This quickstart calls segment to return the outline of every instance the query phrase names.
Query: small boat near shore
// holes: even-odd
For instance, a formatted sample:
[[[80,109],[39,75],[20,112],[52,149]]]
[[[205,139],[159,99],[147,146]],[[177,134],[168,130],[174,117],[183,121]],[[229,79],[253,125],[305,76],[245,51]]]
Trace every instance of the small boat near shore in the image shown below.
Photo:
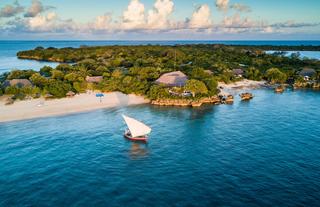
[[[151,128],[143,123],[133,118],[123,115],[122,115],[125,122],[128,128],[124,133],[124,137],[132,141],[138,141],[147,142],[148,138],[148,136],[151,132]]]

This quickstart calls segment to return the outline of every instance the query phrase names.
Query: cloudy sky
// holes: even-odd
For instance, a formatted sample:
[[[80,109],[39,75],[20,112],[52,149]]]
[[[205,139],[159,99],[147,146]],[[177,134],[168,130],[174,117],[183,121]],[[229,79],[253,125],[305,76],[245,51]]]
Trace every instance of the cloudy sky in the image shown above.
[[[320,0],[314,0],[75,0],[0,0],[0,39],[79,39],[102,40],[172,40],[176,39],[211,40],[320,40]]]

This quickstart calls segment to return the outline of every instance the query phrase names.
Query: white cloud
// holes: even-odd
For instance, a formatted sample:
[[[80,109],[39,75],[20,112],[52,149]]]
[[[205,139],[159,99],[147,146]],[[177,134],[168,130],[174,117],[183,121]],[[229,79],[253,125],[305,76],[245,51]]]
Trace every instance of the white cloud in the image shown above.
[[[156,0],[153,10],[151,10],[148,12],[147,23],[147,29],[166,29],[171,26],[170,25],[168,18],[173,12],[174,8],[174,4],[172,0]]]
[[[313,23],[303,22],[297,23],[293,21],[282,22],[270,24],[264,21],[240,16],[250,8],[242,4],[236,3],[230,5],[228,0],[216,0],[216,5],[219,10],[225,11],[229,8],[239,12],[229,17],[226,12],[224,19],[219,23],[213,24],[211,9],[207,4],[201,5],[194,11],[191,17],[186,17],[186,20],[174,20],[171,16],[174,11],[174,4],[173,0],[154,0],[153,8],[147,11],[144,4],[139,0],[131,0],[122,15],[119,19],[113,19],[111,14],[107,13],[98,16],[90,21],[85,23],[81,23],[68,19],[61,19],[56,12],[52,12],[48,11],[51,7],[43,5],[39,0],[33,0],[25,15],[15,15],[24,11],[16,8],[20,7],[17,1],[13,6],[17,9],[6,6],[0,10],[5,16],[9,16],[13,15],[13,17],[1,22],[0,29],[2,33],[4,31],[9,34],[36,34],[40,35],[45,34],[66,35],[81,35],[85,37],[92,35],[99,35],[103,37],[111,36],[112,37],[124,36],[128,34],[139,38],[143,34],[147,34],[151,37],[157,38],[160,35],[168,35],[173,37],[175,34],[187,37],[194,34],[205,35],[213,31],[217,34],[237,34],[242,33],[246,34],[259,33],[281,33],[289,31],[303,31],[307,27],[319,27],[319,22]],[[152,34],[158,34],[153,36]]]
[[[263,31],[265,33],[273,33],[274,31],[274,29],[270,26],[268,26],[264,28]]]
[[[31,30],[45,31],[53,29],[54,24],[55,25],[57,19],[57,15],[55,12],[51,12],[46,15],[44,15],[38,14],[37,16],[33,17],[28,20],[28,24]]]
[[[243,4],[237,3],[230,5],[230,8],[233,9],[234,9],[240,12],[251,12],[251,8],[248,6]]]
[[[216,6],[219,10],[223,10],[224,11],[228,10],[229,0],[216,0]]]
[[[195,29],[204,28],[208,28],[212,27],[211,13],[210,8],[207,4],[204,4],[197,8],[192,15],[191,19],[189,23],[190,28]]]
[[[112,18],[110,14],[104,14],[106,15],[97,16],[92,26],[94,30],[109,30],[113,28],[111,28]]]
[[[51,6],[43,6],[42,2],[39,0],[33,0],[31,5],[30,7],[24,15],[26,17],[35,17],[39,14],[41,14],[41,13],[50,9],[55,8]]]
[[[17,1],[15,1],[13,5],[7,5],[0,9],[0,17],[12,17],[24,11],[24,7],[20,6],[19,2]]]
[[[125,29],[142,29],[145,24],[145,9],[144,4],[143,4],[138,0],[131,0],[127,8],[128,9],[123,12],[122,23],[122,28]]]

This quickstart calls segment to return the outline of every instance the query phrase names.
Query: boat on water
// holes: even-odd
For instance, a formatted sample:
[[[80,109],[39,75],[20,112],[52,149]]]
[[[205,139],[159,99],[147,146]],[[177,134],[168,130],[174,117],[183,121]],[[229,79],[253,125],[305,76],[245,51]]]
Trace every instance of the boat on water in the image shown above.
[[[148,136],[151,132],[151,128],[143,123],[133,118],[123,115],[122,115],[125,122],[128,128],[124,133],[124,137],[132,141],[141,141],[145,142],[148,140]]]

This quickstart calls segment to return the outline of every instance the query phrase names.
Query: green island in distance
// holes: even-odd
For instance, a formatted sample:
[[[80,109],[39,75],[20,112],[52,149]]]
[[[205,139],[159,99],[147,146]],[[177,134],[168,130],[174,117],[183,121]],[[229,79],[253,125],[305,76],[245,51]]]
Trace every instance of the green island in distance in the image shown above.
[[[29,97],[36,98],[43,96],[51,98],[62,98],[72,94],[83,93],[87,90],[97,90],[105,92],[119,91],[126,94],[133,94],[142,95],[151,100],[172,99],[197,100],[214,97],[219,93],[218,82],[232,83],[244,79],[260,81],[264,80],[272,85],[279,84],[287,84],[295,87],[320,89],[320,61],[315,59],[300,58],[296,52],[287,57],[281,52],[274,54],[268,54],[264,51],[272,50],[276,51],[320,51],[320,46],[251,46],[235,45],[231,46],[219,44],[196,44],[194,45],[185,45],[163,46],[158,45],[124,46],[97,46],[93,47],[83,46],[79,48],[48,48],[38,47],[32,50],[17,52],[18,58],[25,59],[57,62],[62,63],[55,68],[45,66],[38,71],[32,70],[15,70],[0,75],[0,95],[11,95],[13,100]],[[178,71],[181,76],[187,77],[185,81],[178,81],[180,85],[173,85],[157,82],[161,76]],[[166,76],[161,79],[166,80]]]

